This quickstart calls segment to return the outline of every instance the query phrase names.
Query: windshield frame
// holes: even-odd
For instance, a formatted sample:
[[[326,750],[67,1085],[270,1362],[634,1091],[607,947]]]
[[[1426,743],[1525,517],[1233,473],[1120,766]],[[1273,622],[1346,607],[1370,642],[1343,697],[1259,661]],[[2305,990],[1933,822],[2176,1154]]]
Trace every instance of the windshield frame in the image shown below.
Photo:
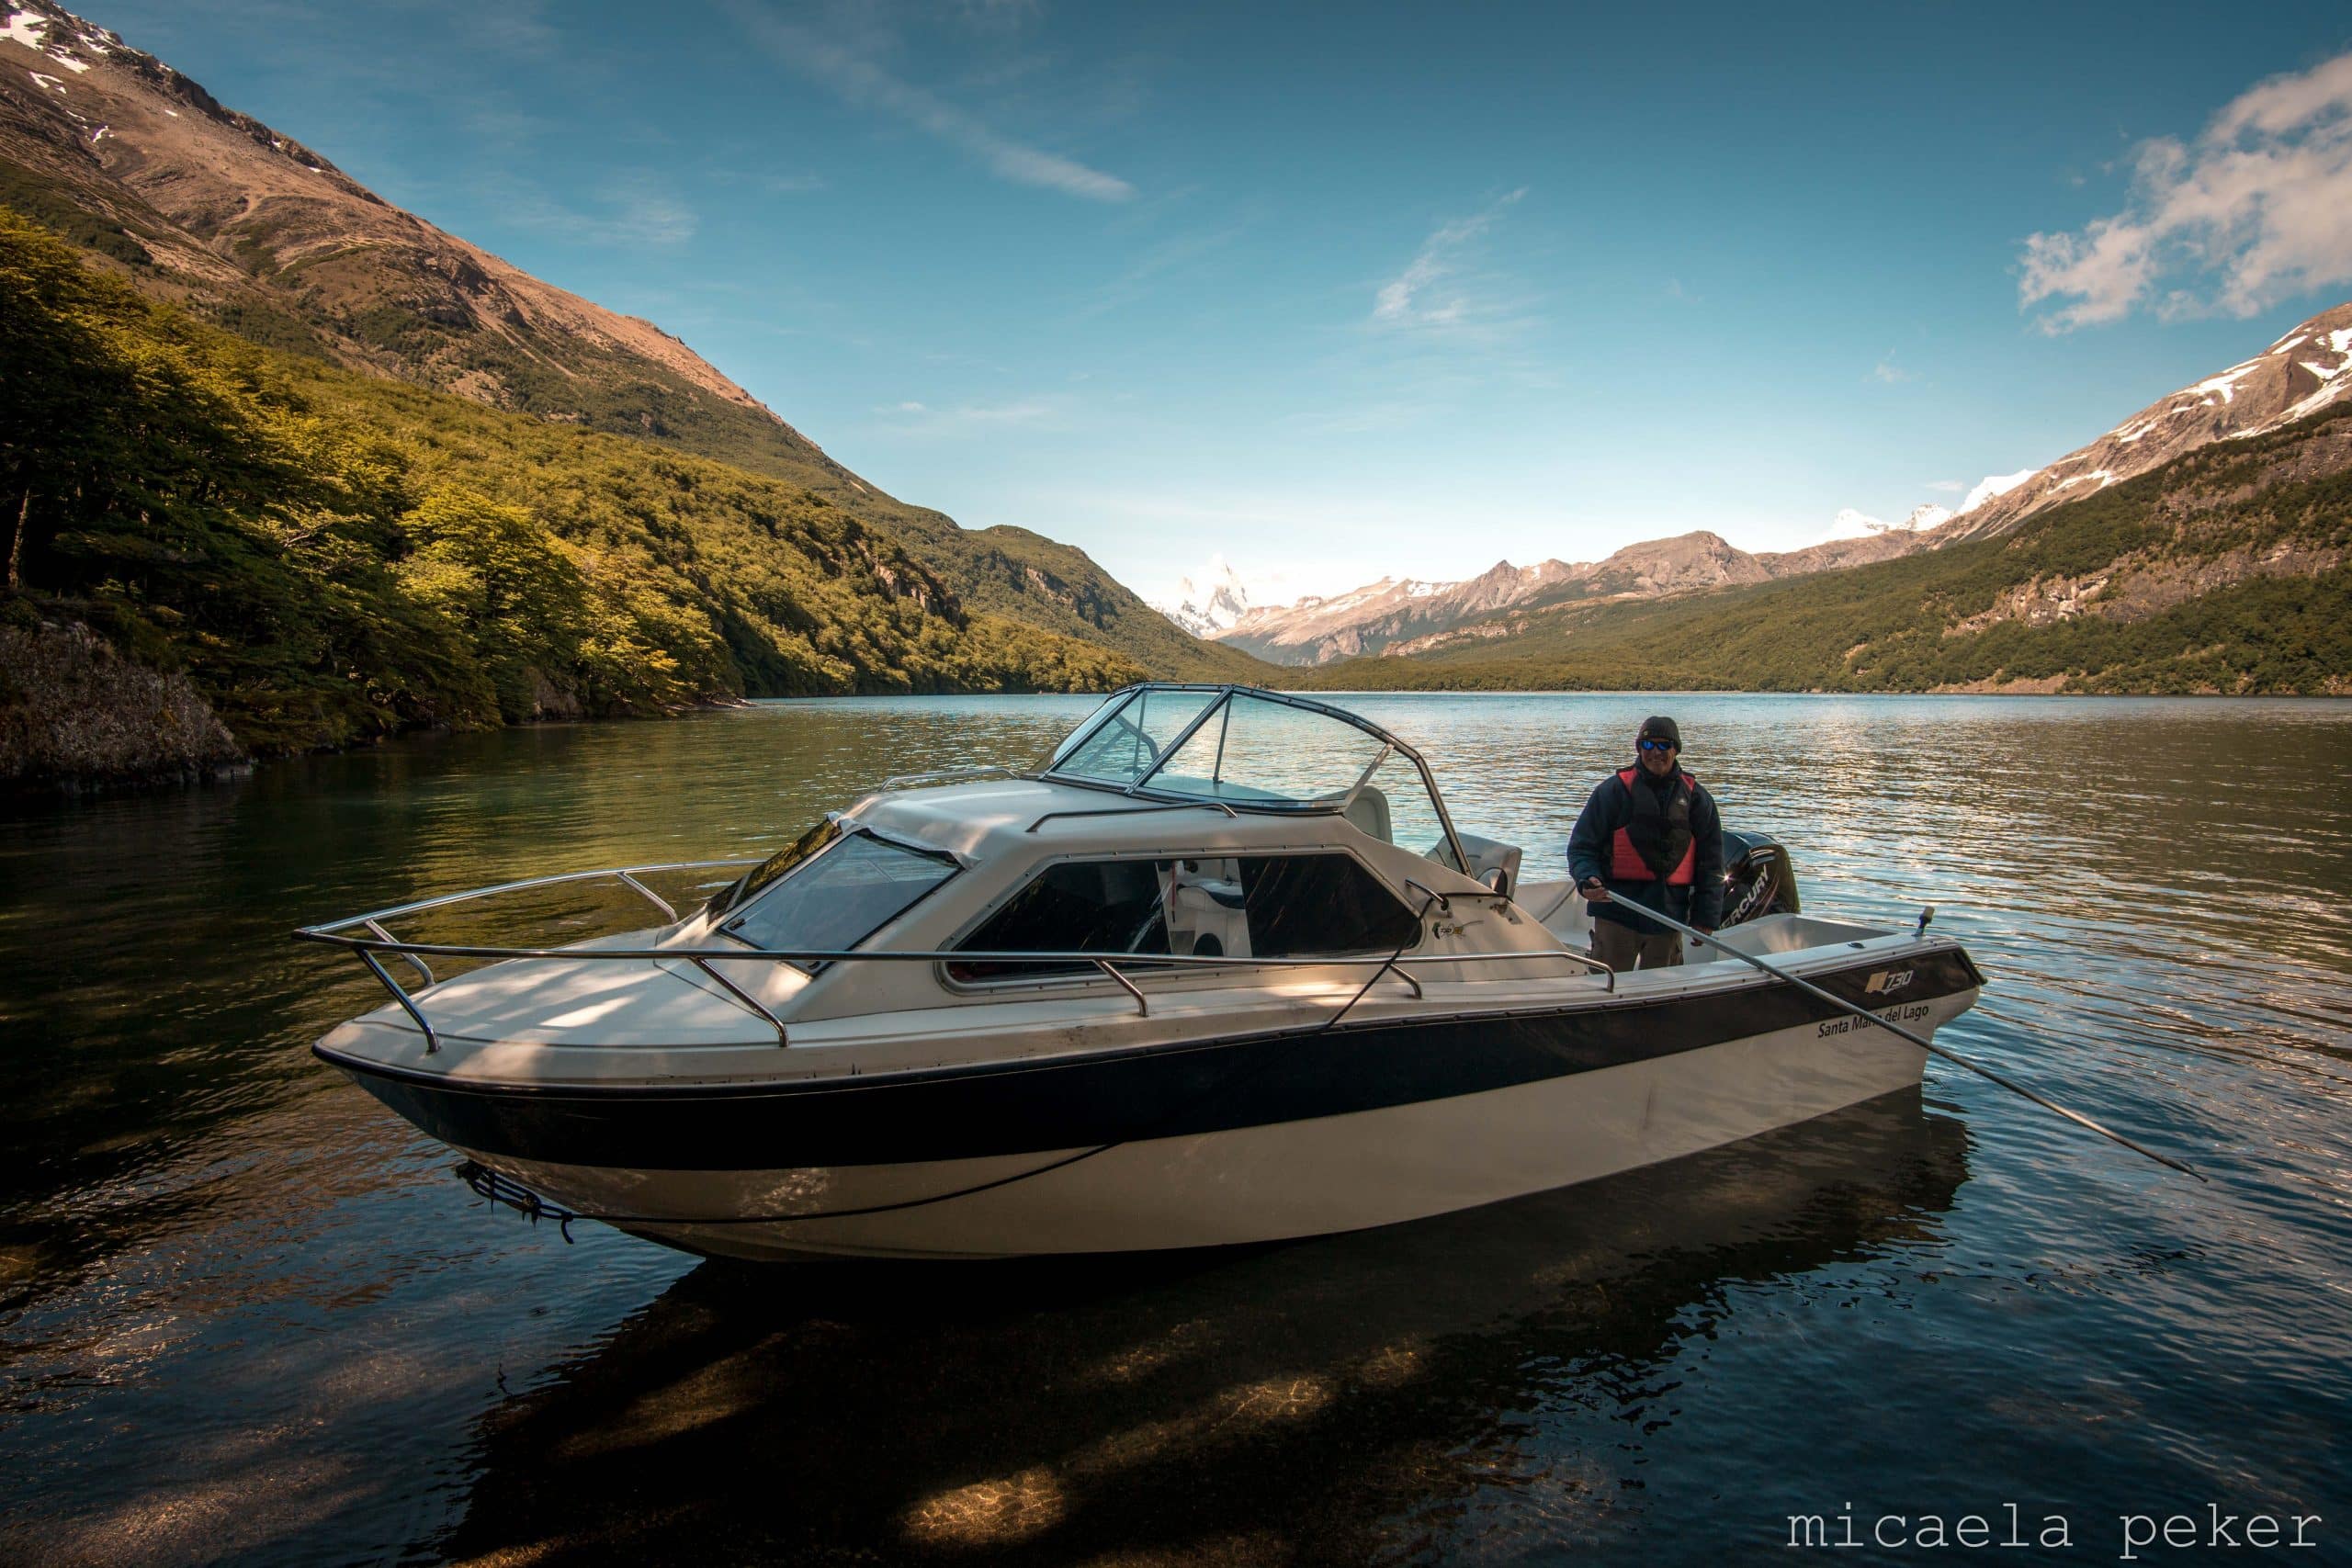
[[[1379,726],[1347,710],[1283,692],[1231,683],[1143,682],[1118,691],[1056,747],[1037,771],[1036,777],[1163,803],[1210,803],[1233,811],[1292,815],[1340,815],[1391,753],[1409,761],[1430,796],[1456,870],[1469,864],[1450,813],[1424,758],[1415,748]],[[1340,721],[1381,742],[1384,748],[1344,795],[1305,801],[1236,798],[1154,785],[1153,780],[1204,725],[1221,718],[1238,695],[1265,701]],[[1154,692],[1216,694],[1196,716],[1162,747],[1150,766],[1129,784],[1056,771],[1057,761],[1077,753],[1095,732],[1114,722],[1135,702]]]

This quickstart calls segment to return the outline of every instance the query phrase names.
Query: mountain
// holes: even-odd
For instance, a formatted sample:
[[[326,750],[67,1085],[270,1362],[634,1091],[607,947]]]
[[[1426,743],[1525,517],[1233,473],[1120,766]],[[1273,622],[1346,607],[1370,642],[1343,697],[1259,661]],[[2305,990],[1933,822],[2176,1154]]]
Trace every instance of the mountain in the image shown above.
[[[2125,480],[2212,442],[2252,438],[2281,428],[2331,407],[2352,389],[2352,302],[2314,316],[2280,337],[2261,354],[2161,399],[2098,439],[2041,468],[1988,479],[1971,497],[1950,531],[1954,540],[1999,535],[2045,508]]]
[[[1957,512],[1927,503],[1892,525],[1850,509],[1839,512],[1823,541],[1798,550],[1750,554],[1707,531],[1635,544],[1596,564],[1550,561],[1521,570],[1504,562],[1467,582],[1376,582],[1344,595],[1255,609],[1216,637],[1274,663],[1315,667],[1374,654],[1412,660],[1455,650],[1476,660],[1520,656],[1517,639],[1546,630],[1551,612],[1600,600],[1641,600],[1843,570],[2012,532],[2030,517],[2120,484],[2215,442],[2251,440],[2281,431],[2336,405],[2352,389],[2352,303],[2321,313],[2284,334],[2261,354],[2158,400],[2091,444],[2041,468],[1988,477],[1971,491]]]
[[[1476,577],[1457,582],[1383,580],[1343,594],[1253,609],[1223,632],[1211,634],[1271,663],[1312,667],[1372,654],[1409,657],[1464,637],[1481,640],[1509,636],[1516,616],[1566,603],[1623,597],[1647,598],[1833,570],[1888,558],[1931,546],[1929,527],[1918,525],[1924,509],[1905,525],[1841,525],[1828,540],[1796,551],[1750,554],[1707,530],[1629,546],[1599,562],[1571,563],[1552,559],[1521,569],[1503,560]]]
[[[1197,585],[1192,578],[1180,579],[1173,595],[1151,602],[1152,606],[1189,635],[1200,638],[1214,638],[1233,628],[1250,610],[1249,590],[1240,576],[1222,556],[1213,557],[1209,572],[1204,583]]]
[[[1255,606],[1216,635],[1224,642],[1272,663],[1290,665],[1314,664],[1374,651],[1432,618],[1460,619],[1449,595],[1472,585],[1385,579],[1337,596],[1306,596],[1287,606]],[[1510,601],[1504,597],[1488,604],[1489,609]],[[1510,573],[1508,562],[1495,570]]]
[[[1819,543],[1827,544],[1869,537],[1892,532],[1917,533],[1939,527],[1955,514],[1951,510],[1934,504],[1923,504],[1916,508],[1900,523],[1889,523],[1868,515],[1851,508],[1842,509],[1836,514],[1831,527]]]
[[[2179,693],[2352,695],[2352,400],[2329,400],[2298,420],[2203,443],[2134,478],[2091,487],[2018,518],[2004,531],[1846,569],[1667,596],[1571,602],[1469,624],[1388,656],[1329,663],[1302,677],[1303,685],[1338,689],[1689,689],[1860,692]]]
[[[901,544],[969,607],[1114,648],[1159,672],[1212,678],[1258,671],[1243,654],[1191,640],[1080,551],[1015,526],[966,531],[942,513],[904,503],[846,468],[673,336],[550,285],[385,201],[300,141],[222,105],[179,71],[45,0],[0,1],[0,200],[100,257],[149,298],[182,306],[255,343],[377,376],[400,378],[546,422],[646,440],[789,482]]]
[[[186,776],[238,757],[338,746],[431,724],[466,729],[544,717],[654,714],[750,694],[1104,689],[1143,675],[1124,654],[965,607],[944,583],[890,538],[802,489],[709,460],[259,348],[138,294],[42,229],[0,212],[0,525],[6,532],[0,604],[0,784]]]

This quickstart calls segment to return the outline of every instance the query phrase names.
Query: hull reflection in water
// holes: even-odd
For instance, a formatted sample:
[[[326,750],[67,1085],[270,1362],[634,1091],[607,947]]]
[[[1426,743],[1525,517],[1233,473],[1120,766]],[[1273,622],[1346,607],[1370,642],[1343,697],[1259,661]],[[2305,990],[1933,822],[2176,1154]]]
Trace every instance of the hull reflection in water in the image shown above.
[[[1502,1476],[1535,1412],[1593,1409],[1610,1434],[1580,1449],[1554,1430],[1540,1447],[1546,1483],[1582,1512],[1535,1509],[1521,1548],[1548,1550],[1644,1529],[1623,1437],[1670,1422],[1675,1397],[1655,1374],[1724,1325],[1730,1289],[1837,1267],[1933,1249],[1967,1169],[1962,1123],[1926,1111],[1915,1089],[1742,1144],[1577,1188],[1400,1227],[1255,1251],[978,1266],[880,1262],[789,1274],[714,1261],[686,1277],[552,1384],[490,1414],[467,1519],[438,1547],[464,1558],[558,1539],[577,1554],[645,1562],[893,1560],[1015,1551],[1067,1560],[1151,1547],[1171,1559],[1359,1560],[1399,1547]]]

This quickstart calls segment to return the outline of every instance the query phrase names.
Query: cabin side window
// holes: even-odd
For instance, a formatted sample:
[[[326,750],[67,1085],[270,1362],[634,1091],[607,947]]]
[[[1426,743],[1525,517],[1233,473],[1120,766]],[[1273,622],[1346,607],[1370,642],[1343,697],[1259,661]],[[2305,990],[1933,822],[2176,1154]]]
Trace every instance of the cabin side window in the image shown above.
[[[751,894],[742,912],[723,925],[724,933],[764,951],[844,951],[854,947],[957,874],[952,858],[854,830],[841,835],[819,853],[797,860],[763,892]]]
[[[1419,930],[1415,914],[1356,861],[1341,852],[1298,855],[1062,863],[1046,868],[956,947],[972,953],[1065,953],[1148,958],[1157,955],[1290,958],[1389,952],[1413,942]],[[950,978],[967,981],[1082,975],[1093,966],[1074,957],[1030,963],[963,960],[948,964]]]

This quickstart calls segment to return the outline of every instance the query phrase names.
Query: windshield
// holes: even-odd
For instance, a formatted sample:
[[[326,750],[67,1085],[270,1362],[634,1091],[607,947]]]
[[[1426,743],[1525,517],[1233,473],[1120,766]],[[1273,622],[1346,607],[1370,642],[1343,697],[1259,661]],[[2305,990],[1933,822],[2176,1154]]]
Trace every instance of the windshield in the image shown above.
[[[1041,771],[1046,775],[1109,784],[1129,793],[1223,802],[1238,808],[1339,810],[1368,836],[1459,869],[1453,833],[1425,767],[1411,749],[1368,723],[1315,703],[1240,687],[1143,686],[1116,696],[1064,741]]]
[[[1279,804],[1329,804],[1342,801],[1391,747],[1382,738],[1329,714],[1237,693],[1146,781],[1150,789],[1204,797]]]
[[[1159,762],[1168,748],[1221,694],[1216,691],[1144,688],[1114,704],[1062,744],[1047,765],[1046,771],[1124,786],[1137,782]]]
[[[956,863],[944,853],[918,850],[854,829],[845,833],[836,830],[832,842],[820,852],[802,857],[769,881],[768,890],[745,896],[741,912],[722,928],[725,933],[759,949],[774,951],[847,951],[891,921],[955,874]]]
[[[716,919],[738,908],[840,838],[843,830],[838,818],[829,816],[786,847],[758,865],[711,900],[707,912]]]

